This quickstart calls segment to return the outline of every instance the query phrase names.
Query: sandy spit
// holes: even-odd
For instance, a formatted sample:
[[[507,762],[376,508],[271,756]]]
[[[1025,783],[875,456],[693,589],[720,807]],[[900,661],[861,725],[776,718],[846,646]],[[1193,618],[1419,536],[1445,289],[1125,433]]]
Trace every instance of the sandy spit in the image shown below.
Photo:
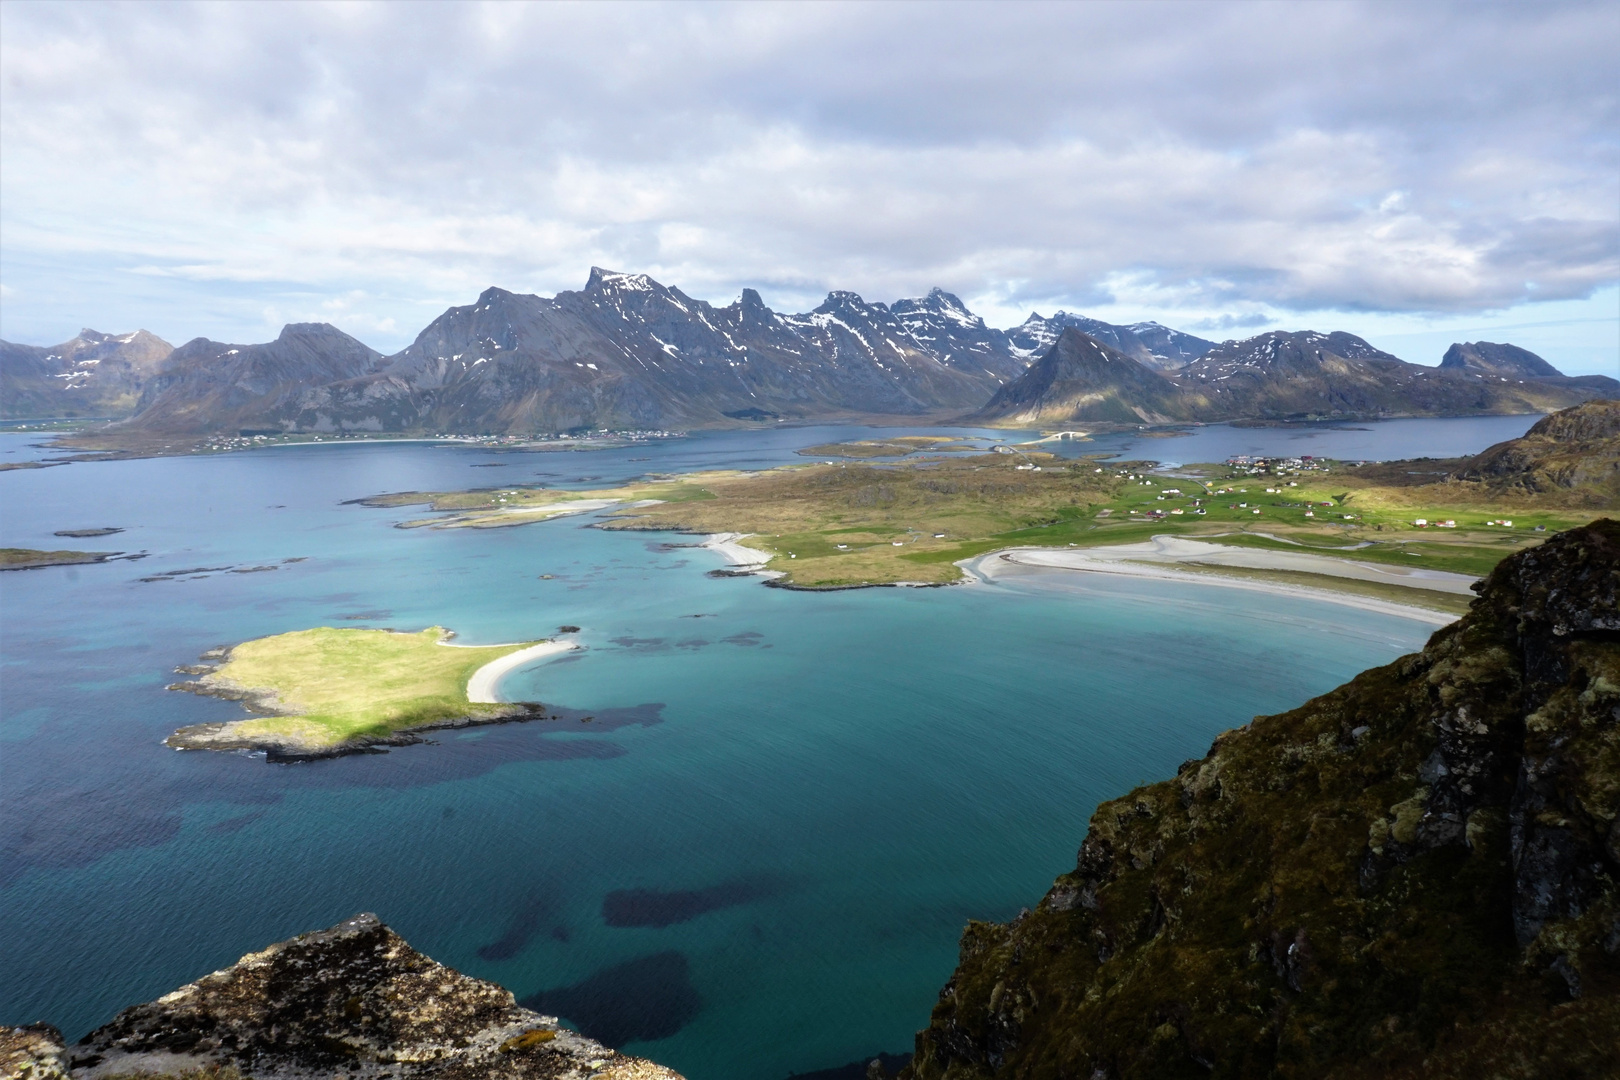
[[[467,689],[468,702],[476,704],[495,704],[502,703],[496,692],[499,680],[511,671],[543,658],[581,648],[577,643],[564,641],[546,641],[501,657],[477,669],[469,679]],[[451,647],[459,647],[446,642]]]

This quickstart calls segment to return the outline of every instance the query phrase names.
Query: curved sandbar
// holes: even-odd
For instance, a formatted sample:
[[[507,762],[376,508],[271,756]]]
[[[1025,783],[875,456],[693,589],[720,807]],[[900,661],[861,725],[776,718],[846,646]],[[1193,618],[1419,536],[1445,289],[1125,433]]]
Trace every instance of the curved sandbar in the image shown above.
[[[1408,589],[1468,596],[1474,579],[1466,575],[1362,562],[1322,555],[1233,547],[1161,535],[1144,543],[1093,548],[1021,548],[998,550],[957,564],[978,580],[990,582],[1007,577],[1078,571],[1153,578],[1305,597],[1439,625],[1450,624],[1458,615],[1419,605],[1322,587],[1220,573],[1223,568],[1232,571],[1270,571],[1390,585]]]
[[[496,688],[500,679],[509,672],[539,659],[581,648],[578,644],[571,642],[547,641],[521,649],[486,664],[475,671],[468,681],[466,691],[468,702],[476,704],[498,704],[502,701],[496,694]]]
[[[493,688],[502,674],[537,657],[572,648],[572,643],[541,641],[445,648],[452,633],[438,626],[413,634],[374,629],[321,627],[253,640],[204,656],[218,665],[181,668],[203,678],[169,687],[243,702],[257,717],[229,722],[194,725],[175,732],[165,742],[173,748],[262,751],[272,760],[297,760],[363,752],[381,745],[402,745],[421,741],[421,731],[543,717],[546,711],[539,704],[497,701]]]

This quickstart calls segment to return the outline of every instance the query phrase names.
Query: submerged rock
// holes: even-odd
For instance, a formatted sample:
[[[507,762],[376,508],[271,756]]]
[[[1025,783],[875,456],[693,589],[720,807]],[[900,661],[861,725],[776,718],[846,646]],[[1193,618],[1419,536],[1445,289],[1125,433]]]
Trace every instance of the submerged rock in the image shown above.
[[[349,1077],[353,1080],[681,1080],[677,1073],[642,1059],[622,1055],[516,1003],[512,994],[495,984],[465,976],[417,952],[372,914],[362,914],[331,928],[281,942],[147,1004],[131,1007],[72,1047],[69,1065],[76,1080],[145,1075],[173,1076],[197,1072],[259,1078]]]
[[[1154,1077],[1512,1077],[1620,1075],[1620,545],[1620,523],[1602,520],[1505,559],[1481,586],[1468,616],[1434,634],[1425,648],[1292,710],[1221,735],[1205,758],[1184,763],[1175,779],[1142,787],[1097,809],[1073,870],[1059,878],[1038,907],[1007,924],[970,923],[961,940],[960,960],[903,1075],[907,1080],[1066,1077],[1118,1080]]]

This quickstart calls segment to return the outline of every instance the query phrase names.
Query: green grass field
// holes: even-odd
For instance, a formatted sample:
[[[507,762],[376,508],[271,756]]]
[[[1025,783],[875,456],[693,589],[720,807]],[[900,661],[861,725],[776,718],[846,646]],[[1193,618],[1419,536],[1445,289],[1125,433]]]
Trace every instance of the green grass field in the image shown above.
[[[246,642],[232,649],[226,662],[202,682],[252,692],[258,705],[286,714],[239,721],[232,728],[242,737],[281,736],[309,746],[331,746],[359,736],[376,736],[447,720],[501,712],[500,707],[468,703],[467,680],[480,666],[535,643],[481,647],[450,647],[442,644],[449,634],[436,626],[418,633],[398,633],[376,629],[320,628],[287,633]]]

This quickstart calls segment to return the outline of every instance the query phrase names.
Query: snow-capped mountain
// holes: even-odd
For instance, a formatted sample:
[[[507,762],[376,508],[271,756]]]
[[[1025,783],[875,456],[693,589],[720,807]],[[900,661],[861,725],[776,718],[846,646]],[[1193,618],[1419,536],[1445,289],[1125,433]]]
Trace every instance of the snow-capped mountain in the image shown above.
[[[1408,363],[1348,333],[1272,332],[1223,344],[1169,374],[1156,373],[1134,358],[1070,326],[1050,351],[1018,380],[1000,390],[975,418],[983,421],[1052,424],[1072,421],[1209,422],[1243,419],[1428,416],[1551,411],[1595,397],[1620,397],[1620,382],[1593,377],[1485,378],[1451,368],[1433,368]]]
[[[291,324],[273,342],[240,346],[198,339],[175,350],[145,332],[115,338],[90,331],[54,349],[0,344],[5,415],[135,415],[119,429],[180,434],[228,431],[427,431],[520,434],[594,428],[678,428],[773,420],[980,415],[984,420],[1141,422],[1348,415],[1426,415],[1534,411],[1620,391],[1612,379],[1502,374],[1503,364],[1530,372],[1546,362],[1512,346],[1456,346],[1440,370],[1408,364],[1348,334],[1274,333],[1219,345],[1151,322],[1120,326],[1062,311],[1049,318],[1034,314],[1010,332],[989,327],[957,297],[940,289],[889,304],[834,290],[810,313],[774,313],[751,288],[725,307],[703,302],[641,274],[592,269],[584,289],[543,297],[494,288],[434,319],[407,348],[386,357],[327,324]]]
[[[1150,369],[1165,372],[1176,370],[1216,347],[1216,343],[1151,322],[1117,325],[1061,310],[1048,319],[1033,312],[1025,322],[1007,333],[1011,350],[1018,357],[1033,360],[1046,354],[1066,329],[1072,328],[1118,351]]]
[[[34,417],[117,417],[132,413],[144,385],[174,350],[170,344],[144,330],[117,336],[85,328],[71,340],[51,347],[21,345],[0,341],[0,415],[9,418]]]

